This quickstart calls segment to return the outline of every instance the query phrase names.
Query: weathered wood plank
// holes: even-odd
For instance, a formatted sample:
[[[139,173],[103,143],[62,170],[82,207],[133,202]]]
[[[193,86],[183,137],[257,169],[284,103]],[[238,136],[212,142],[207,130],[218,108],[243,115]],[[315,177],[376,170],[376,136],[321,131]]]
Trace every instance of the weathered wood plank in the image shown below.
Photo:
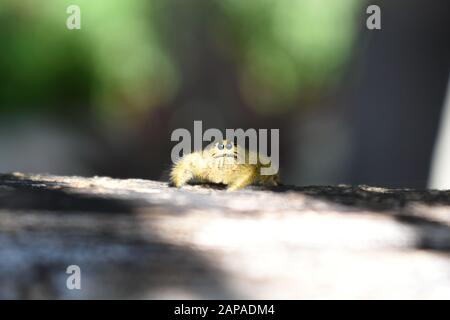
[[[265,191],[256,187],[229,194],[215,186],[190,186],[177,190],[162,182],[135,179],[123,180],[99,177],[90,178],[16,174],[0,175],[0,298],[281,298],[450,298],[450,193],[446,191],[395,190],[362,186],[280,187]],[[82,290],[66,289],[66,267],[73,264],[79,265],[82,271]]]

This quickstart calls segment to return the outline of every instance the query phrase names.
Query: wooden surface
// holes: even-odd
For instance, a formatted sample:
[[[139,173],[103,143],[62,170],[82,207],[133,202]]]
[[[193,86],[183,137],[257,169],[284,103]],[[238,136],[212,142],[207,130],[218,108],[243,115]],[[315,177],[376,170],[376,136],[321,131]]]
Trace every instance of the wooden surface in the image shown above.
[[[445,191],[392,190],[361,186],[281,187],[266,191],[256,187],[229,194],[215,186],[188,186],[179,190],[170,187],[165,183],[146,180],[121,180],[98,177],[90,178],[16,174],[0,175],[0,298],[143,298],[147,299],[184,298],[282,299],[325,298],[450,298],[450,193]],[[70,265],[78,265],[81,269],[81,290],[67,290],[65,269]]]

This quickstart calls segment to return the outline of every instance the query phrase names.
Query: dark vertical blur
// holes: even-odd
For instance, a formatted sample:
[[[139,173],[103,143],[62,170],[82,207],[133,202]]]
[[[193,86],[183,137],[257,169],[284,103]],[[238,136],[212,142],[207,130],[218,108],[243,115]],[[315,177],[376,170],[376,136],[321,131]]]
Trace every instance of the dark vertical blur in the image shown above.
[[[445,95],[450,68],[450,2],[445,0],[426,1],[416,0],[403,0],[399,1],[377,1],[382,8],[382,30],[376,31],[362,30],[360,44],[364,44],[354,75],[356,86],[352,86],[348,122],[354,129],[352,134],[354,146],[349,169],[350,182],[357,184],[385,185],[399,187],[425,187],[428,179],[431,157]]]

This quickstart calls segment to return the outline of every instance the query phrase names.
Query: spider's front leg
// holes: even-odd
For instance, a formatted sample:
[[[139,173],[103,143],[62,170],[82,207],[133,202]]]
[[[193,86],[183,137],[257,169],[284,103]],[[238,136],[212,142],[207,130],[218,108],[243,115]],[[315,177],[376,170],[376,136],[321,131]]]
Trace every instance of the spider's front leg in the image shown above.
[[[195,178],[197,154],[189,154],[178,161],[174,166],[170,174],[171,182],[175,187],[179,188],[187,183],[194,178]]]

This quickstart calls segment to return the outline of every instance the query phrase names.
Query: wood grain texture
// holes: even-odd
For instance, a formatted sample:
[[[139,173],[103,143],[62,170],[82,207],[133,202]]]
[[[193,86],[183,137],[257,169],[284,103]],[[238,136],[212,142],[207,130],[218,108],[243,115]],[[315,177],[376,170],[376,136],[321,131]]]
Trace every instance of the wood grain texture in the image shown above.
[[[389,189],[360,186],[320,186],[304,187],[284,186],[268,189],[253,187],[230,194],[215,186],[187,186],[181,189],[172,188],[162,182],[135,179],[123,180],[100,177],[66,177],[15,173],[0,175],[0,298],[130,298],[151,299],[180,298],[233,299],[374,298],[450,298],[450,193],[446,191]],[[73,264],[79,265],[82,271],[82,290],[66,289],[66,267]]]

